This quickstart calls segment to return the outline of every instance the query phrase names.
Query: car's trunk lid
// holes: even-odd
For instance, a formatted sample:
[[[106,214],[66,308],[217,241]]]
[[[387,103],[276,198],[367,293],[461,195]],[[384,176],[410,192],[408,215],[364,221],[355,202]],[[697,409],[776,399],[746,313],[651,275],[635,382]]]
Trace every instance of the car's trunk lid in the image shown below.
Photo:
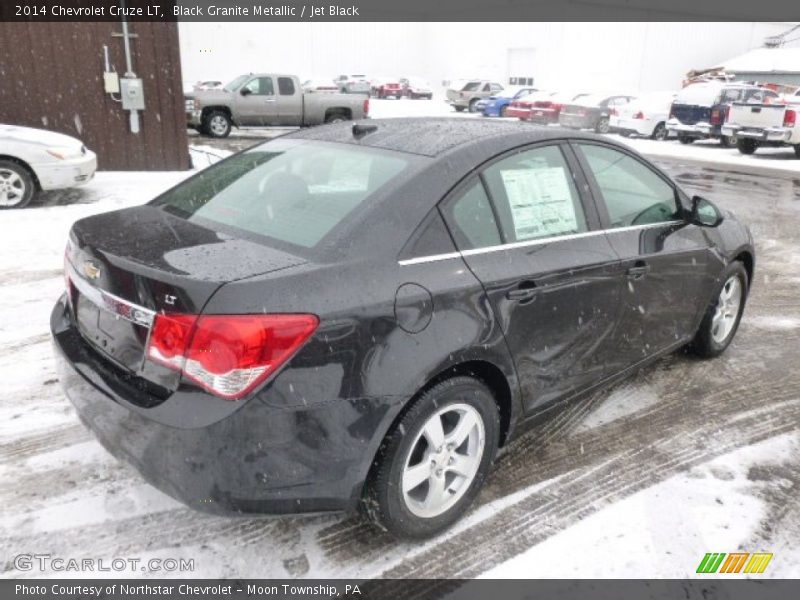
[[[147,342],[155,316],[159,313],[180,313],[199,314],[213,293],[225,283],[303,264],[304,259],[271,247],[223,233],[180,218],[155,207],[143,206],[94,216],[77,222],[71,232],[65,267],[72,281],[71,308],[81,334],[89,344],[123,369],[141,375],[165,388],[175,389],[180,381],[177,373],[145,360]]]

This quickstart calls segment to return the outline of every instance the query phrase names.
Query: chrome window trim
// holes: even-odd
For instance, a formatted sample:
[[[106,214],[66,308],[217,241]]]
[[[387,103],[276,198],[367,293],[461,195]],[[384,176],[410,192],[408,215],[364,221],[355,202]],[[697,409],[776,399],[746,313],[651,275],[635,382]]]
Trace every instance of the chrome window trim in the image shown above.
[[[398,261],[399,266],[406,266],[441,261],[493,252],[520,248],[595,236],[603,234],[609,234],[682,224],[686,222],[681,220],[673,220],[648,224],[596,230],[578,233],[555,236],[526,241],[510,243],[449,253],[412,258]]]
[[[69,263],[69,279],[79,293],[98,307],[130,322],[150,329],[155,319],[156,312],[93,286],[79,275],[73,264]]]

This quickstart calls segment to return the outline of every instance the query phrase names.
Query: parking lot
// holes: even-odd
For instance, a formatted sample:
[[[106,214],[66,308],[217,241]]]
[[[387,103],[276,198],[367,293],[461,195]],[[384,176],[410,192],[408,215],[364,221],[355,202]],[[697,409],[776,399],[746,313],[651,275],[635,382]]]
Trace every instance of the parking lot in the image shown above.
[[[187,173],[100,173],[90,186],[67,194],[49,194],[35,207],[2,214],[7,248],[0,260],[3,320],[0,324],[0,370],[6,391],[0,404],[0,474],[10,484],[0,489],[0,545],[20,553],[47,553],[64,557],[193,558],[197,577],[395,577],[400,578],[513,577],[683,577],[693,573],[705,552],[762,551],[775,553],[768,576],[800,577],[800,297],[800,174],[795,163],[780,171],[774,168],[792,149],[748,157],[716,147],[683,147],[676,142],[635,142],[691,194],[700,194],[735,213],[752,228],[757,246],[756,275],[741,328],[731,348],[720,358],[704,362],[678,352],[615,387],[561,408],[539,420],[505,451],[469,516],[445,534],[424,543],[400,543],[368,526],[359,517],[334,515],[269,518],[208,516],[177,503],[146,484],[134,470],[108,455],[81,424],[56,382],[47,326],[50,308],[62,289],[61,263],[68,226],[82,216],[140,203],[185,177]],[[226,140],[190,138],[196,168],[281,131],[239,131]],[[442,101],[373,101],[372,117],[449,113]],[[4,575],[23,576],[9,559],[0,569]],[[188,573],[152,573],[156,576],[180,576]]]

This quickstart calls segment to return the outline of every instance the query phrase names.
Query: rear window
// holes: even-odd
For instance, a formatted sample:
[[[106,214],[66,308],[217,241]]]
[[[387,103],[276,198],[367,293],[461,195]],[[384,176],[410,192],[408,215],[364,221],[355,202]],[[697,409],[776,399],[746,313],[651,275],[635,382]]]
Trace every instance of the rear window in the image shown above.
[[[189,220],[206,221],[260,235],[293,245],[309,248],[316,246],[330,231],[343,222],[371,195],[406,169],[409,163],[399,155],[338,144],[285,139],[272,141],[231,157],[207,169],[197,176],[162,195],[151,203]]]
[[[712,106],[715,102],[721,91],[721,87],[715,85],[697,84],[688,86],[680,91],[675,98],[675,102],[681,104],[705,106]]]
[[[475,91],[479,88],[481,83],[479,81],[475,81],[473,82],[469,82],[462,87],[462,91]]]
[[[279,93],[282,95],[292,95],[295,93],[295,89],[294,84],[292,79],[287,77],[278,77],[278,83]]]

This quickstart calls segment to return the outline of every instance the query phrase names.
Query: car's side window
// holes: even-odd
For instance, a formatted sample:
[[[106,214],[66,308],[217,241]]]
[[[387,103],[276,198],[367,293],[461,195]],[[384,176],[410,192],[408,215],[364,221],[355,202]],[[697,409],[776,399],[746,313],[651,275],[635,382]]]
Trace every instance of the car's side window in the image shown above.
[[[445,219],[455,239],[458,249],[464,250],[487,247],[501,244],[501,238],[491,205],[481,181],[476,181],[452,201],[448,202],[443,208]]]
[[[294,95],[295,91],[295,87],[292,79],[288,77],[278,77],[278,87],[280,95]]]
[[[675,220],[679,214],[675,189],[672,185],[640,161],[625,153],[605,146],[594,144],[577,144],[580,149],[599,188],[609,216],[611,227],[615,228],[664,222]]]
[[[254,78],[243,87],[249,89],[252,95],[274,95],[274,91],[272,79],[273,78],[267,77]]]
[[[556,145],[550,145],[520,152],[496,162],[485,170],[484,177],[498,214],[501,228],[508,242],[517,242],[578,233],[587,231],[587,224],[583,208],[568,165],[560,148]]]

